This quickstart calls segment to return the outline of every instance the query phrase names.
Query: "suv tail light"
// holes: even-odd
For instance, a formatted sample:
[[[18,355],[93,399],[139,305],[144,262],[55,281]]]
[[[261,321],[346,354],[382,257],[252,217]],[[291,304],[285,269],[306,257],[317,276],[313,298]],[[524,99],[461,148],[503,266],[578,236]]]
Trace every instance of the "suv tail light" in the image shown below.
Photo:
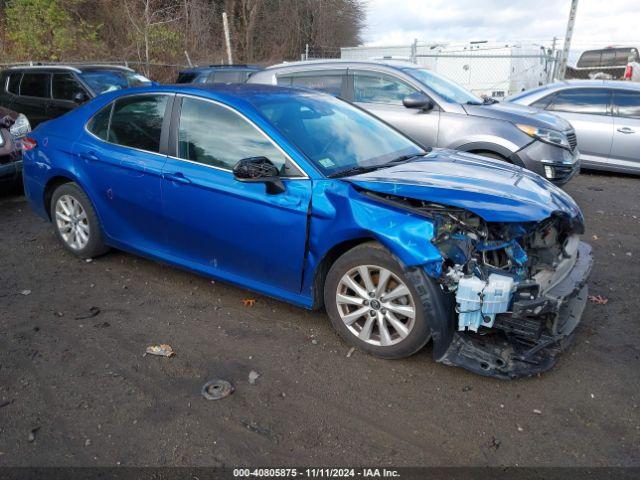
[[[633,66],[629,65],[627,65],[625,69],[624,75],[623,78],[625,80],[629,80],[632,78],[633,74]]]
[[[34,139],[30,137],[24,137],[21,141],[21,145],[22,151],[28,151],[32,150],[37,147],[37,141]]]

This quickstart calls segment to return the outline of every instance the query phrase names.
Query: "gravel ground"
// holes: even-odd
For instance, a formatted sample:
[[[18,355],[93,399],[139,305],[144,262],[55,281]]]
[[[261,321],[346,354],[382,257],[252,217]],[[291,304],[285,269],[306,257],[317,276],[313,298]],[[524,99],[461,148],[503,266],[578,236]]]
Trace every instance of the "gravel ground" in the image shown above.
[[[468,465],[581,466],[640,465],[640,296],[640,178],[584,173],[567,187],[587,215],[587,239],[593,246],[596,261],[591,279],[591,294],[609,298],[605,306],[589,302],[573,348],[563,355],[554,370],[535,378],[508,382],[485,378],[432,361],[430,346],[408,360],[384,361],[356,352],[348,356],[349,348],[334,334],[323,312],[310,312],[227,285],[117,251],[87,263],[61,249],[49,225],[32,213],[21,195],[4,193],[0,199],[0,465],[112,466],[119,465],[203,466],[238,465]],[[235,394],[215,403],[200,396],[201,385],[215,376],[225,378],[236,384]],[[147,345],[169,342],[177,354],[171,358],[142,356]],[[251,370],[260,374],[253,385],[248,380]],[[243,306],[246,298],[256,299],[253,307]]]

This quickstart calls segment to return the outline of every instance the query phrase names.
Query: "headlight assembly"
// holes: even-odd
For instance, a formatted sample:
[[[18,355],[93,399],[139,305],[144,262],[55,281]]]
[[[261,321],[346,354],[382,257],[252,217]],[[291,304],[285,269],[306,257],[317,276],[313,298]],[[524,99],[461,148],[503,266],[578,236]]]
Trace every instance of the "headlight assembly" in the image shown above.
[[[571,148],[568,138],[564,133],[555,130],[535,127],[530,125],[522,124],[516,124],[517,128],[526,134],[532,137],[547,143],[565,148],[570,150]]]
[[[14,124],[10,128],[10,133],[14,139],[20,138],[22,137],[31,131],[31,127],[29,122],[26,116],[22,114],[19,114],[16,119]]]

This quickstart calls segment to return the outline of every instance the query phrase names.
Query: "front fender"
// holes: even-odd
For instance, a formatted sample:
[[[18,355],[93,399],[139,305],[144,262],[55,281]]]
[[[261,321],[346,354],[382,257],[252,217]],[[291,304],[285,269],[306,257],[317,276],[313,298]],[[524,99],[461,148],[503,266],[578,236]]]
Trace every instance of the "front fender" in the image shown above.
[[[430,241],[435,237],[434,224],[427,219],[405,210],[380,203],[361,194],[347,182],[323,180],[314,182],[314,187],[310,217],[307,260],[303,282],[303,292],[308,294],[313,291],[314,276],[323,259],[333,247],[353,240],[364,239],[376,240],[386,247],[405,267],[421,267],[434,276],[439,276],[441,272],[442,257],[438,249]]]

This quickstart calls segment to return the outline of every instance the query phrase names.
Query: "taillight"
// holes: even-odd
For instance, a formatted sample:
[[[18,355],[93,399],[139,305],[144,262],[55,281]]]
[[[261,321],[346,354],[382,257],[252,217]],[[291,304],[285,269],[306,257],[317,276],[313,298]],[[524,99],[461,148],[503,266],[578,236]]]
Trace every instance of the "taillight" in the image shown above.
[[[625,80],[629,80],[632,78],[633,72],[633,68],[631,65],[627,65],[625,71],[623,78]]]
[[[37,147],[37,141],[34,139],[30,137],[24,137],[21,141],[21,147],[23,151],[28,151],[32,150]]]

